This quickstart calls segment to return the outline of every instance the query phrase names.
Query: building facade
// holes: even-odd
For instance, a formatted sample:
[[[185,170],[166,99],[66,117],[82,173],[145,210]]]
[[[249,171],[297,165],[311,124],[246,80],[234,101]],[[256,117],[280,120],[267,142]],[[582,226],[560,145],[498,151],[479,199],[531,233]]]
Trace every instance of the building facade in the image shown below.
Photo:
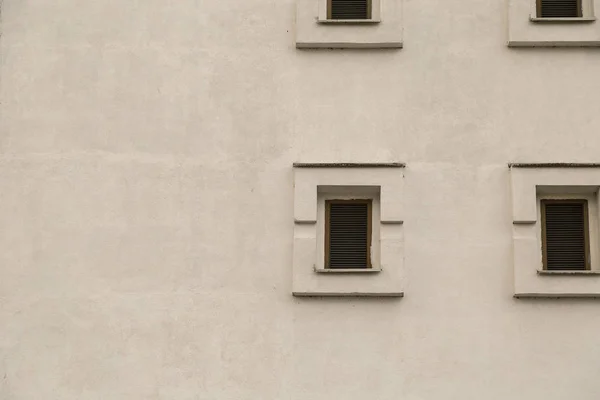
[[[440,399],[595,400],[600,398],[600,347],[595,342],[600,331],[598,201],[600,179],[600,39],[600,0],[577,1],[577,15],[543,14],[535,0],[373,0],[363,21],[340,22],[328,0],[146,0],[142,1],[6,0],[1,2],[0,75],[0,400],[60,399],[293,400],[436,400]],[[325,255],[340,250],[324,239],[334,223],[326,201],[358,199],[369,201],[369,271],[332,273]],[[571,271],[549,268],[552,217],[545,200],[585,200],[586,264]]]

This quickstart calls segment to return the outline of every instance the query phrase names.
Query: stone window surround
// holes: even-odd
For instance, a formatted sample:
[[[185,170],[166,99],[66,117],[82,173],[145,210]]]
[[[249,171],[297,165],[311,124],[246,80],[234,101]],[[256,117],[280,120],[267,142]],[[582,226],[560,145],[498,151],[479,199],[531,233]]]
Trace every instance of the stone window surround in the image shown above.
[[[583,18],[537,18],[537,0],[508,0],[508,47],[593,47],[600,46],[600,25],[595,19],[594,11],[600,9],[600,0],[582,0],[583,10]]]
[[[350,163],[335,163],[331,164],[315,163],[294,163],[294,230],[292,276],[292,292],[294,296],[371,296],[402,297],[404,293],[404,274],[403,203],[402,199],[403,189],[403,163],[358,164]],[[379,237],[378,241],[373,241],[373,251],[379,259],[378,264],[373,264],[373,268],[359,271],[338,270],[333,273],[322,268],[323,262],[323,246],[319,244],[319,240],[323,240],[321,230],[323,226],[323,213],[318,211],[324,206],[324,199],[337,196],[346,197],[367,197],[373,199],[377,209],[373,214],[375,228]],[[375,220],[377,212],[380,217]]]
[[[327,0],[296,0],[296,21],[295,25],[296,35],[296,48],[366,48],[370,49],[377,48],[402,48],[403,44],[402,7],[403,0],[372,0],[372,18],[368,20],[333,20],[327,19]]]
[[[600,164],[509,164],[512,194],[514,288],[514,296],[518,298],[531,297],[600,297],[600,261],[597,256],[600,252],[600,238],[598,221],[600,178]],[[544,198],[583,198],[588,200],[590,215],[590,250],[592,258],[592,271],[544,271],[542,266],[540,200]]]

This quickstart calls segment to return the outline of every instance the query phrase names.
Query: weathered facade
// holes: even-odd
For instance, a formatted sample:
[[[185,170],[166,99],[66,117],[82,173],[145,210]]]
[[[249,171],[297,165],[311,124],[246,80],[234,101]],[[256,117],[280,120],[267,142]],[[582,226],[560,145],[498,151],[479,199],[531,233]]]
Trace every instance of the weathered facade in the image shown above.
[[[584,40],[572,32],[576,25],[539,25],[527,20],[509,36],[517,9],[504,0],[394,1],[402,10],[401,49],[296,49],[296,2],[292,0],[146,0],[142,1],[6,0],[2,1],[0,95],[0,400],[60,399],[289,400],[435,400],[442,399],[597,400],[600,396],[600,345],[600,303],[590,288],[585,299],[570,298],[515,298],[515,265],[519,263],[521,234],[535,231],[535,208],[521,221],[509,163],[592,163],[600,161],[600,52],[592,47],[599,21],[587,21]],[[294,163],[402,163],[402,217],[388,227],[402,230],[402,297],[293,297],[294,238],[306,232],[295,226]],[[562,45],[559,30],[544,39],[535,28],[561,30],[573,48],[513,48],[509,45]],[[594,166],[576,169],[585,173],[584,187],[594,186]],[[600,279],[592,275],[572,277],[580,282]]]

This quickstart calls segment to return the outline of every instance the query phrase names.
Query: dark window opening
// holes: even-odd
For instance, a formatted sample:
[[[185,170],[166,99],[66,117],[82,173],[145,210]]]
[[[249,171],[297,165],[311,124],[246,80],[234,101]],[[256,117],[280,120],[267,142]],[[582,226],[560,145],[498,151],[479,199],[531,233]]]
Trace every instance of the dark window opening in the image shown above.
[[[371,0],[328,0],[328,19],[337,20],[360,20],[371,19]]]
[[[589,233],[588,206],[586,200],[541,200],[543,262],[545,270],[553,271],[568,270],[585,270],[590,269],[589,250]]]
[[[367,200],[326,200],[325,233],[325,267],[335,269],[352,269],[371,268],[371,259],[370,254],[372,225],[371,219],[372,200]]]
[[[540,18],[579,18],[583,16],[582,5],[582,0],[537,0],[537,16]]]

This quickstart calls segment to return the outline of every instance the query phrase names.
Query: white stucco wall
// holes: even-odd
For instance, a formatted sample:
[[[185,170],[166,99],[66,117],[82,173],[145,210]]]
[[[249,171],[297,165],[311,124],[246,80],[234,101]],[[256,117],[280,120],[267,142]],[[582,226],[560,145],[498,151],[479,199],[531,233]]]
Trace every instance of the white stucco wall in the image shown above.
[[[404,0],[404,50],[296,50],[293,36],[295,3],[291,0],[146,0],[142,1],[4,0],[2,6],[0,95],[0,400],[65,399],[290,400],[436,400],[440,399],[597,400],[600,396],[599,300],[518,300],[513,298],[512,233],[508,162],[598,162],[600,122],[600,53],[593,49],[508,49],[506,1],[478,0]],[[296,162],[405,162],[404,215],[406,285],[403,299],[299,299],[291,296],[293,210],[292,163]]]

